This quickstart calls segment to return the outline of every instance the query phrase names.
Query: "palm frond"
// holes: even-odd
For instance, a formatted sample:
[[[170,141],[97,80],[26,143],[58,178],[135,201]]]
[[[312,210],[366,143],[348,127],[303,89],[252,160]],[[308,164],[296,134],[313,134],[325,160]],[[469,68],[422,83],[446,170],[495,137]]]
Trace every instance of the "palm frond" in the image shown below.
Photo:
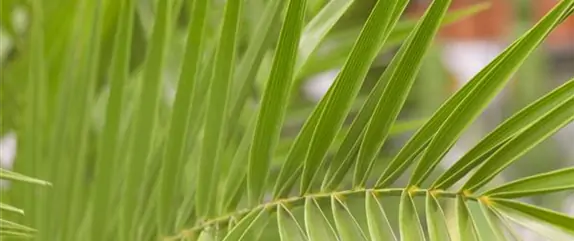
[[[574,0],[562,0],[537,23],[504,50],[428,118],[404,120],[401,114],[408,109],[407,100],[440,27],[487,8],[482,4],[450,13],[451,0],[433,0],[420,19],[402,20],[409,0],[377,1],[362,24],[342,30],[340,24],[360,1],[270,0],[241,1],[173,0],[143,1],[59,0],[57,9],[41,0],[31,3],[29,35],[23,55],[1,75],[8,81],[26,79],[22,127],[16,130],[21,142],[13,172],[1,168],[0,177],[16,184],[6,191],[7,200],[18,207],[0,203],[0,208],[12,221],[0,218],[0,237],[28,237],[40,240],[280,240],[284,241],[309,240],[513,240],[515,223],[551,239],[566,240],[574,238],[574,218],[541,205],[537,206],[515,199],[574,190],[574,168],[570,166],[499,183],[491,181],[535,147],[574,120],[574,78],[551,91],[500,124],[446,170],[436,170],[446,154],[508,83],[526,60],[573,11]],[[298,87],[313,72],[333,67],[341,68],[322,100],[299,110]],[[398,51],[379,76],[371,70],[380,65],[377,56],[399,44]],[[394,155],[385,149],[396,135],[417,130]],[[52,185],[48,190],[39,190],[24,183]],[[292,120],[304,125],[295,131],[288,127]],[[334,50],[321,53],[333,41]]]

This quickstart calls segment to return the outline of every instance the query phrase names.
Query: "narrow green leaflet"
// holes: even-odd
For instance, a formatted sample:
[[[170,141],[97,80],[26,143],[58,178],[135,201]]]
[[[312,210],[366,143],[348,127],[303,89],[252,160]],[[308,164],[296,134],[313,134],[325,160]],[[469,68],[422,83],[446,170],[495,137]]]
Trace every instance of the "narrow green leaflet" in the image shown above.
[[[164,225],[162,232],[167,232],[166,228],[169,224],[170,210],[175,210],[173,207],[173,200],[175,193],[179,188],[179,182],[177,173],[179,168],[183,166],[186,136],[188,129],[188,124],[192,111],[198,107],[192,105],[193,96],[198,80],[198,75],[202,53],[204,46],[208,0],[199,0],[193,2],[192,9],[192,17],[187,32],[187,39],[184,58],[179,78],[173,109],[169,126],[169,132],[160,171],[159,186],[160,190],[158,198],[159,211],[158,213],[159,223]]]
[[[507,237],[511,237],[511,240],[517,241],[521,241],[522,240],[520,236],[513,227],[511,221],[498,210],[490,206],[489,207],[492,212],[498,219],[504,228],[505,232],[506,230]]]
[[[47,186],[53,185],[49,182],[30,177],[8,170],[0,168],[0,179],[6,180],[17,181],[34,184],[37,184]]]
[[[542,194],[574,189],[574,167],[570,167],[558,170],[535,175],[520,179],[500,186],[489,190],[481,194],[481,196],[486,196],[498,198],[519,198],[527,196],[540,195]]]
[[[257,223],[253,225],[254,227],[245,234],[241,239],[245,241],[258,240],[279,240],[280,236],[275,229],[277,226],[277,220],[275,217],[271,217],[271,215],[265,215],[265,217]],[[273,232],[269,232],[269,230],[274,230]]]
[[[295,68],[295,74],[299,75],[303,67],[311,55],[327,34],[354,2],[354,0],[334,0],[328,2],[321,10],[305,27],[299,45],[299,49],[298,56]]]
[[[234,155],[232,158],[232,162],[230,168],[231,171],[226,179],[224,189],[223,200],[227,200],[222,208],[223,211],[227,211],[229,212],[235,210],[234,198],[237,194],[241,195],[245,193],[246,187],[244,181],[247,168],[249,151],[253,136],[256,121],[252,118],[253,119],[250,123],[244,134]]]
[[[16,223],[1,219],[0,220],[0,239],[13,237],[14,238],[29,238],[34,237],[35,234],[36,236],[36,230]]]
[[[505,232],[501,223],[501,221],[498,217],[496,213],[486,204],[482,202],[478,202],[482,213],[486,218],[488,225],[494,234],[496,238],[497,241],[506,241],[505,234]]]
[[[252,211],[244,217],[228,232],[223,241],[236,241],[242,240],[246,233],[258,225],[260,221],[264,219],[264,216],[268,216],[267,210],[264,208],[258,209]]]
[[[355,167],[353,182],[353,187],[364,187],[379,152],[384,143],[387,138],[392,125],[395,121],[406,100],[422,62],[424,56],[427,50],[430,46],[439,28],[441,22],[451,2],[450,0],[438,0],[433,2],[415,29],[408,38],[407,42],[401,47],[405,49],[391,61],[390,65],[385,73],[379,81],[388,81],[382,95],[378,98],[378,102],[367,127],[359,151]]]
[[[23,210],[12,206],[7,204],[1,203],[0,204],[0,210],[11,212],[17,213],[23,215],[24,213],[24,211]]]
[[[309,148],[308,142],[310,141],[313,135],[313,131],[317,124],[322,111],[327,102],[326,96],[332,91],[330,89],[314,110],[311,115],[305,123],[296,138],[287,156],[287,158],[281,167],[280,172],[275,184],[273,192],[273,196],[275,199],[286,196],[302,171],[302,164],[301,160],[304,160],[306,154]]]
[[[462,188],[473,192],[482,187],[513,162],[532,148],[574,120],[574,95],[570,100],[563,103],[545,116],[539,121],[522,132],[503,146],[485,161],[483,165],[472,175]]]
[[[198,134],[203,126],[207,109],[207,103],[208,90],[210,86],[210,81],[213,75],[213,66],[215,65],[216,43],[216,38],[208,35],[207,34],[205,42],[207,46],[203,48],[204,55],[202,61],[200,61],[200,65],[199,76],[197,80],[190,108],[192,108],[192,113],[190,116],[187,130],[188,134],[188,137],[186,141],[186,150],[189,154],[198,145],[194,145],[199,141]],[[180,179],[184,173],[178,173]],[[209,18],[210,14],[206,17]]]
[[[419,163],[411,176],[410,185],[418,186],[425,180],[462,133],[482,112],[486,108],[488,104],[502,89],[509,80],[509,78],[524,61],[556,26],[574,0],[563,1],[532,29],[523,37],[519,44],[507,50],[509,52],[504,61],[493,67],[488,66],[482,70],[487,72],[476,87],[469,94],[457,107],[451,114],[437,132],[435,137],[431,141],[427,149],[423,154]],[[478,77],[482,77],[479,73]]]
[[[420,224],[420,220],[418,216],[417,211],[415,207],[414,202],[408,190],[402,192],[400,204],[399,209],[399,220],[400,236],[402,241],[424,241],[425,239],[424,233]]]
[[[499,212],[515,222],[516,222],[554,240],[571,240],[574,236],[574,226],[571,224],[574,223],[574,217],[569,216],[550,210],[511,200],[492,198],[492,207],[499,211]]]
[[[282,167],[274,189],[274,198],[286,196],[289,191],[302,171],[302,164],[301,160],[304,160],[309,148],[309,143],[311,140],[314,131],[323,111],[329,100],[334,88],[329,88],[328,92],[324,96],[312,112],[310,116],[304,124],[301,130],[297,136],[294,143],[289,151],[287,158]],[[394,27],[405,7],[407,2],[403,0],[399,3],[400,5],[394,9],[390,24],[386,31],[390,31]],[[346,158],[346,154],[337,154],[340,163],[344,160],[340,158]],[[381,41],[378,45],[382,46],[385,41]],[[368,116],[365,115],[364,122],[366,123]],[[345,140],[352,139],[345,137]],[[342,153],[340,150],[338,153]]]
[[[110,87],[106,110],[106,117],[103,129],[101,140],[99,144],[99,153],[96,165],[94,185],[95,189],[92,194],[94,201],[92,209],[93,221],[92,236],[94,240],[101,240],[104,233],[106,221],[111,210],[110,205],[112,191],[109,188],[119,186],[112,177],[118,176],[118,172],[115,166],[120,138],[121,137],[117,134],[121,132],[122,111],[125,85],[128,78],[130,55],[129,46],[132,40],[132,30],[134,15],[134,0],[122,1],[121,10],[117,31],[115,35],[115,43],[113,49],[110,66]]]
[[[550,110],[574,95],[574,78],[567,82],[514,115],[499,126],[486,137],[470,150],[466,154],[439,177],[432,186],[438,189],[446,189],[450,187],[471,170],[480,164],[480,159],[499,146],[536,121]]]
[[[146,165],[151,158],[151,153],[153,145],[153,130],[156,125],[161,87],[161,73],[168,41],[170,36],[171,21],[171,0],[158,1],[155,23],[152,32],[151,40],[144,65],[144,71],[141,89],[137,106],[135,110],[133,136],[128,150],[129,154],[125,164],[127,168],[127,175],[120,205],[122,220],[123,230],[131,235],[135,235],[135,230],[130,230],[135,221],[136,211],[132,204],[137,203],[142,189],[142,182],[144,175]]]
[[[278,46],[274,56],[272,68],[261,102],[261,104],[249,157],[249,162],[247,175],[248,191],[248,196],[251,203],[258,203],[262,196],[269,168],[269,165],[279,137],[287,105],[287,100],[289,96],[289,92],[294,74],[294,67],[296,60],[297,48],[300,39],[306,5],[306,0],[290,0],[288,5],[287,12],[284,23],[281,30]]]
[[[340,241],[339,237],[337,236],[336,232],[319,206],[316,201],[312,198],[308,197],[305,201],[305,211],[304,215],[306,232],[309,239],[309,241],[321,241],[325,240]]]
[[[405,134],[409,132],[414,131],[423,125],[427,120],[425,117],[420,119],[398,121],[392,126],[389,135],[394,136]],[[280,157],[286,155],[289,149],[294,142],[296,136],[289,136],[287,137],[282,137],[278,145],[276,157]],[[330,154],[335,154],[340,149],[338,148],[346,139],[346,135],[349,130],[349,126],[343,126],[338,134],[335,139],[328,152]],[[324,181],[325,186],[330,179],[330,178]],[[329,166],[332,171],[333,167]]]
[[[307,76],[340,67],[344,64],[345,57],[349,55],[356,37],[360,31],[360,27],[353,27],[346,30],[340,30],[329,34],[311,57],[309,61],[314,64],[303,66],[302,72],[299,76]],[[401,44],[417,24],[416,19],[403,20],[398,22],[395,28],[389,29],[391,32],[386,42],[380,48],[380,53],[385,53]],[[488,8],[490,4],[485,2],[461,9],[450,11],[443,20],[441,26],[446,26],[450,24],[464,19]],[[393,14],[392,19],[402,16]],[[405,0],[398,4],[409,3]]]
[[[331,200],[331,206],[333,215],[339,236],[342,241],[353,241],[368,240],[366,236],[358,223],[356,219],[350,211],[346,204],[337,197],[332,195]]]
[[[434,136],[437,130],[444,122],[461,101],[479,84],[479,80],[488,72],[482,71],[476,77],[465,85],[445,102],[435,113],[409,140],[389,164],[380,176],[374,187],[379,188],[386,187],[390,185],[414,162],[416,157],[421,153],[423,149]],[[504,59],[507,53],[503,53],[488,65],[490,66],[495,66]]]
[[[232,100],[232,108],[228,117],[232,119],[241,114],[252,87],[256,79],[256,76],[264,56],[269,46],[274,32],[270,30],[277,25],[281,12],[286,1],[278,0],[267,1],[265,9],[262,13],[255,32],[256,35],[251,40],[246,51],[240,61],[234,76],[234,81],[235,91],[231,92]]]
[[[438,201],[432,193],[427,192],[425,203],[426,215],[426,219],[428,228],[429,238],[430,241],[436,241],[451,240],[450,237],[444,213]]]
[[[481,2],[465,8],[459,9],[454,9],[451,11],[449,11],[442,21],[441,27],[449,26],[447,25],[451,24],[456,23],[474,15],[482,11],[489,9],[491,3],[487,2]],[[396,28],[392,32],[386,45],[382,50],[387,50],[401,43],[401,41],[405,39],[412,30],[416,27],[417,23],[416,19],[408,19],[397,24]]]
[[[65,192],[68,194],[62,198],[70,201],[69,205],[61,205],[60,208],[67,211],[58,214],[63,216],[64,220],[60,224],[67,227],[67,230],[61,229],[63,235],[62,239],[66,239],[75,235],[84,216],[86,208],[86,198],[90,194],[81,181],[76,181],[81,179],[89,165],[88,159],[91,117],[91,106],[97,85],[103,36],[105,9],[105,1],[92,1],[86,3],[79,12],[82,24],[77,24],[79,37],[85,39],[85,42],[81,41],[76,42],[78,48],[73,50],[81,54],[70,64],[78,71],[78,75],[73,77],[75,82],[72,98],[68,101],[72,102],[68,117],[67,124],[73,128],[69,129],[71,137],[69,145],[59,143],[67,149],[63,152],[72,153],[68,158],[69,166],[68,171],[73,175],[62,175],[70,178],[65,181],[66,185],[70,185]],[[67,172],[64,168],[56,172]]]
[[[364,135],[364,129],[370,119],[372,114],[378,103],[378,98],[382,95],[387,83],[390,74],[394,72],[393,69],[398,66],[394,64],[388,67],[384,74],[377,82],[374,88],[370,93],[368,98],[363,105],[358,114],[353,121],[350,128],[346,133],[343,142],[339,145],[339,148],[332,160],[322,185],[322,190],[328,190],[336,188],[342,180],[349,169],[357,152],[359,144],[362,139],[361,135]],[[400,1],[395,8],[391,19],[387,31],[391,31],[393,29],[409,1]],[[401,48],[396,56],[401,56],[406,50],[406,48]]]
[[[482,211],[479,204],[478,205],[478,201],[472,200],[467,200],[465,203],[469,212],[469,215],[474,225],[474,228],[477,240],[482,241],[494,240],[497,239],[497,236],[490,226],[489,221],[485,216]]]
[[[300,225],[296,219],[293,215],[282,203],[277,206],[277,220],[281,241],[306,241],[307,239],[305,233]]]
[[[459,196],[456,201],[456,209],[457,225],[457,229],[460,240],[469,241],[478,240],[477,231],[475,227],[474,221],[470,215],[469,210],[467,206],[463,197]]]
[[[216,51],[215,64],[213,67],[213,75],[210,83],[207,109],[209,110],[206,114],[201,156],[197,175],[196,190],[196,206],[199,217],[207,217],[215,215],[215,209],[220,200],[217,200],[217,190],[219,183],[219,178],[217,169],[217,165],[221,156],[222,146],[225,130],[225,121],[228,97],[235,64],[234,62],[237,42],[237,33],[241,10],[241,0],[232,0],[226,2],[218,47]]]
[[[326,153],[347,116],[353,101],[356,97],[366,75],[370,65],[378,53],[379,48],[377,44],[385,41],[389,34],[388,25],[392,12],[396,5],[395,1],[378,1],[370,15],[347,61],[331,87],[332,91],[323,98],[328,98],[326,105],[322,109],[319,120],[311,138],[305,159],[301,182],[300,192],[304,193],[308,192],[316,174],[322,165]]]
[[[48,179],[46,172],[46,162],[45,158],[46,150],[44,146],[48,132],[45,131],[47,122],[48,108],[47,102],[48,92],[48,83],[45,54],[44,5],[40,2],[30,2],[28,6],[28,14],[35,16],[30,21],[31,26],[28,26],[28,30],[30,46],[29,53],[30,62],[28,67],[27,94],[27,102],[24,106],[24,126],[17,129],[18,141],[18,145],[22,145],[22,147],[17,147],[17,152],[20,156],[16,162],[20,162],[26,165],[27,168],[21,169],[23,173]],[[18,189],[22,187],[25,192],[31,196],[18,203],[28,210],[30,215],[26,218],[34,219],[34,224],[36,227],[40,226],[40,216],[44,216],[44,214],[39,214],[38,204],[33,204],[40,201],[43,205],[45,201],[39,192],[34,187],[27,185],[14,185],[13,189]],[[51,184],[47,182],[14,173],[0,168],[0,179],[6,179],[19,182],[23,182],[37,184],[46,186]],[[17,164],[13,167],[17,170]],[[14,17],[13,13],[8,15]]]
[[[31,234],[25,232],[19,231],[6,230],[0,229],[0,238],[22,238],[32,238],[35,237]]]
[[[76,227],[77,223],[66,221],[69,217],[73,200],[71,193],[76,182],[71,180],[81,175],[73,169],[80,163],[85,164],[84,160],[75,159],[70,162],[71,156],[78,158],[82,148],[78,147],[86,133],[80,126],[87,127],[87,119],[88,109],[86,105],[88,81],[79,75],[80,70],[86,68],[85,64],[80,68],[77,60],[84,60],[87,46],[87,38],[92,37],[92,28],[85,28],[80,32],[81,26],[92,26],[94,10],[88,11],[72,1],[60,6],[66,6],[65,10],[73,12],[73,14],[61,13],[68,16],[58,16],[60,22],[63,17],[72,22],[67,24],[62,23],[63,32],[59,43],[54,40],[53,45],[66,45],[64,46],[52,46],[48,44],[50,35],[45,36],[45,45],[60,51],[53,61],[57,63],[48,68],[51,83],[55,85],[52,90],[57,93],[54,98],[49,101],[54,101],[50,115],[54,118],[50,122],[47,146],[49,163],[54,164],[44,166],[46,178],[54,183],[53,195],[57,197],[66,197],[57,200],[53,198],[45,198],[46,206],[51,208],[46,216],[50,216],[50,222],[43,221],[36,227],[45,232],[39,233],[40,237],[50,237],[63,232],[61,228],[71,224]],[[62,173],[73,173],[78,175],[59,175]],[[19,162],[22,164],[35,164],[32,162]],[[18,170],[19,161],[13,167]],[[65,224],[56,227],[54,223]],[[46,34],[49,29],[45,28]],[[82,118],[86,118],[82,123]],[[59,215],[49,215],[55,213]]]
[[[5,220],[1,219],[0,220],[0,229],[8,229],[17,231],[28,232],[36,232],[37,230],[20,224]]]
[[[374,192],[365,192],[365,203],[367,222],[370,236],[370,240],[375,241],[385,241],[392,240],[396,241],[397,239],[392,228],[388,219],[386,213],[383,208],[376,196]]]

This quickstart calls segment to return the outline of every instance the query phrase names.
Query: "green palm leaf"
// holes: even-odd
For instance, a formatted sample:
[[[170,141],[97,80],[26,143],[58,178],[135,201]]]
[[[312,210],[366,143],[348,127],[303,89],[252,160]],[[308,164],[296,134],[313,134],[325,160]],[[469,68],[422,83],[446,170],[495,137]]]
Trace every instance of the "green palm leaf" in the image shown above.
[[[293,215],[287,208],[282,205],[277,205],[277,209],[278,227],[280,231],[280,236],[282,241],[302,241],[307,240],[305,233],[299,223]]]
[[[493,62],[474,78],[479,82],[469,94],[457,107],[445,121],[429,144],[428,148],[422,155],[420,161],[411,177],[410,184],[415,186],[419,185],[423,182],[460,135],[482,111],[487,105],[502,88],[511,75],[526,58],[558,24],[560,20],[566,13],[572,4],[567,1],[562,1],[555,9],[542,20],[527,34],[516,44],[506,50],[503,59],[500,63]]]
[[[470,150],[458,161],[438,178],[433,185],[438,189],[444,189],[448,188],[475,167],[480,164],[480,159],[507,141],[528,126],[539,120],[539,118],[557,105],[568,99],[570,96],[574,95],[574,80],[570,80],[563,85],[522,110],[501,124],[478,144]]]
[[[543,235],[549,235],[551,239],[571,239],[574,235],[574,229],[571,224],[574,220],[574,218],[554,211],[510,200],[498,199],[491,199],[493,208],[495,208],[514,221],[531,229],[538,231]]]
[[[511,44],[428,118],[413,117],[409,99],[420,69],[440,27],[483,9],[485,5],[449,12],[450,0],[433,0],[421,18],[402,20],[410,0],[377,1],[371,6],[362,1],[281,0],[171,1],[57,0],[53,3],[32,2],[26,18],[31,23],[17,42],[18,55],[2,66],[2,79],[14,83],[24,78],[22,118],[17,129],[18,147],[14,171],[0,169],[0,178],[11,182],[1,195],[0,238],[28,237],[37,240],[171,240],[416,240],[521,240],[521,232],[513,230],[515,223],[550,239],[567,241],[574,236],[573,219],[545,201],[562,199],[544,195],[552,193],[572,194],[574,170],[571,164],[537,174],[530,173],[516,180],[504,174],[504,182],[486,186],[517,161],[526,162],[525,154],[574,121],[574,80],[567,81],[504,121],[446,170],[436,170],[439,163],[549,34],[573,13],[574,0],[561,0],[541,20]],[[340,69],[320,103],[311,103],[298,95],[300,86],[313,72],[327,68]],[[385,59],[391,47],[404,41],[393,58]],[[409,138],[402,147],[395,148],[403,138]],[[29,184],[51,185],[47,190]],[[2,4],[10,9],[15,9],[11,1]],[[461,189],[453,190],[456,183],[462,183]],[[409,137],[409,130],[419,129]],[[534,199],[537,206],[526,202]]]
[[[328,240],[340,240],[335,230],[328,220],[323,211],[318,205],[316,200],[312,198],[306,198],[305,203],[305,225],[306,231],[310,241],[315,241],[327,239]]]
[[[462,188],[471,191],[475,191],[484,185],[511,163],[532,147],[574,120],[574,96],[571,99],[558,106],[545,116],[538,122],[523,131],[518,135],[503,146],[485,161],[483,165],[478,169],[464,185]]]
[[[425,206],[426,212],[426,216],[429,234],[428,235],[430,241],[446,240],[450,240],[450,235],[445,220],[445,216],[443,211],[438,201],[434,195],[429,191],[426,196]]]
[[[420,222],[412,197],[408,190],[403,191],[401,196],[400,213],[399,223],[400,227],[400,232],[401,240],[411,241],[420,240],[425,240],[425,238]]]
[[[419,24],[411,34],[406,42],[402,47],[399,53],[391,62],[388,68],[380,81],[386,81],[387,83],[383,92],[379,98],[378,103],[365,130],[364,136],[360,146],[356,163],[354,177],[354,186],[363,187],[368,178],[378,152],[386,140],[391,125],[396,119],[405,102],[409,92],[413,84],[417,71],[420,67],[422,62],[422,58],[432,42],[432,38],[437,32],[442,19],[450,5],[450,1],[446,0],[444,1],[434,1],[425,14]]]
[[[365,205],[367,210],[366,209],[366,214],[368,222],[368,226],[371,240],[397,240],[389,221],[387,216],[381,204],[376,197],[375,193],[371,192],[366,192],[366,201]]]
[[[259,112],[249,158],[248,181],[248,191],[251,202],[257,203],[260,199],[262,195],[269,167],[269,162],[280,134],[280,128],[284,118],[286,103],[294,73],[294,68],[296,60],[296,52],[300,37],[306,2],[305,0],[290,0],[288,6],[287,13],[284,24],[282,28],[280,38],[265,92],[262,98],[262,105]]]
[[[200,161],[198,167],[202,172],[197,173],[197,178],[196,187],[197,191],[196,200],[196,207],[199,214],[204,217],[209,217],[214,216],[216,206],[218,202],[216,192],[219,177],[217,175],[217,161],[220,157],[222,141],[226,129],[224,120],[226,116],[227,104],[227,98],[233,73],[234,60],[235,56],[237,32],[241,9],[241,1],[228,1],[225,6],[224,14],[224,18],[221,29],[221,39],[225,39],[230,41],[220,41],[216,51],[215,64],[213,67],[213,74],[210,83],[207,108],[211,110],[207,114],[205,120],[205,131]]]
[[[489,190],[480,195],[499,198],[518,198],[527,196],[538,195],[546,193],[557,192],[567,190],[574,189],[574,181],[572,177],[574,176],[574,168],[572,167],[540,174],[520,179]]]

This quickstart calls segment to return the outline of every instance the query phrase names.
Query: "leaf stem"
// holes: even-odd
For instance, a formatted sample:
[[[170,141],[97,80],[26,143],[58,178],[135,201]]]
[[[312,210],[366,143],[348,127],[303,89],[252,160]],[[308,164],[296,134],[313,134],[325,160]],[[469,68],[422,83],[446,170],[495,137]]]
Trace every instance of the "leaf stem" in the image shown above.
[[[262,209],[266,209],[270,211],[274,211],[277,205],[283,205],[286,207],[300,206],[304,204],[306,198],[312,198],[316,199],[327,198],[334,196],[341,198],[347,198],[353,196],[363,196],[367,192],[371,192],[377,196],[400,196],[406,189],[413,197],[424,196],[429,192],[437,198],[457,198],[458,196],[462,196],[468,200],[477,201],[479,197],[467,195],[466,193],[456,192],[451,192],[442,190],[428,189],[421,189],[414,187],[409,187],[407,188],[389,188],[371,189],[367,188],[338,191],[336,192],[320,193],[322,192],[308,194],[301,196],[297,196],[279,199],[260,204],[254,207],[237,210],[231,213],[225,214],[218,217],[206,220],[200,221],[193,227],[183,230],[174,236],[162,238],[165,241],[170,241],[182,239],[188,237],[193,237],[198,235],[203,229],[214,226],[221,227],[226,225],[231,219],[239,219],[243,216],[253,211],[257,211]]]

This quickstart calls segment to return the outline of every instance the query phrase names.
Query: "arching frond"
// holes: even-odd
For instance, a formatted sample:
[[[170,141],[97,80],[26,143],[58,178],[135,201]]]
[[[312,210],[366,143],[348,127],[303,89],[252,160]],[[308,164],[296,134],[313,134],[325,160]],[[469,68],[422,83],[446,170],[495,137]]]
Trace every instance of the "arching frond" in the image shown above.
[[[443,103],[430,117],[419,120],[403,120],[402,116],[426,56],[442,26],[487,8],[485,4],[450,12],[452,0],[433,0],[420,19],[403,20],[409,0],[377,0],[357,25],[343,31],[339,25],[361,1],[263,0],[159,0],[155,1],[59,0],[57,9],[43,0],[31,3],[29,38],[21,44],[27,55],[14,65],[29,68],[21,78],[16,67],[6,79],[27,79],[23,127],[17,130],[21,143],[13,172],[1,168],[0,179],[15,181],[54,186],[40,191],[19,184],[6,191],[7,200],[19,207],[0,204],[2,214],[14,215],[15,222],[0,218],[0,237],[28,237],[40,240],[225,240],[337,241],[374,240],[519,240],[514,228],[519,225],[554,240],[574,239],[574,218],[543,205],[532,205],[525,198],[559,192],[571,194],[574,189],[574,167],[569,166],[498,183],[492,181],[529,151],[574,121],[574,78],[561,85],[506,119],[444,171],[438,167],[447,154],[508,83],[527,59],[574,10],[574,0],[563,0]],[[298,109],[298,87],[316,70],[340,68],[326,93],[312,108]],[[399,47],[382,72],[373,70],[383,52],[388,55],[390,47]],[[394,153],[385,150],[399,133],[409,139]],[[43,180],[31,178],[17,173],[25,173]],[[56,21],[60,15],[69,21]]]

